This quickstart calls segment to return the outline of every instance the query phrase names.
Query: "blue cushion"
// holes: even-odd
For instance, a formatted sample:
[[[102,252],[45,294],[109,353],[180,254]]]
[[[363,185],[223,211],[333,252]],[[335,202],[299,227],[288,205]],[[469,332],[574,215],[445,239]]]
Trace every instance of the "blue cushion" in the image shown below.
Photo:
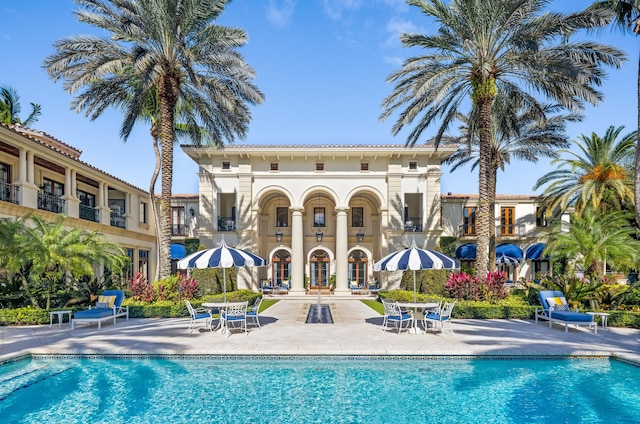
[[[439,320],[440,318],[439,314],[433,313],[428,313],[425,315],[425,319]]]
[[[102,308],[100,309],[93,309],[89,310],[79,311],[74,314],[74,318],[79,319],[96,318],[100,318],[114,315],[113,314],[113,309]]]
[[[411,315],[409,314],[403,314],[400,316],[396,315],[387,317],[388,320],[407,320],[411,319]]]
[[[101,295],[106,296],[111,296],[115,295],[116,297],[114,304],[115,308],[120,308],[124,300],[125,296],[124,292],[121,290],[106,290],[101,293]]]
[[[256,316],[257,314],[257,312],[255,311],[249,311],[245,314],[248,316]]]
[[[571,322],[592,322],[594,317],[588,314],[568,311],[556,311],[554,310],[551,314],[551,318],[553,318]]]
[[[200,313],[202,314],[197,314],[195,317],[196,321],[197,319],[210,318],[210,315],[207,313]]]

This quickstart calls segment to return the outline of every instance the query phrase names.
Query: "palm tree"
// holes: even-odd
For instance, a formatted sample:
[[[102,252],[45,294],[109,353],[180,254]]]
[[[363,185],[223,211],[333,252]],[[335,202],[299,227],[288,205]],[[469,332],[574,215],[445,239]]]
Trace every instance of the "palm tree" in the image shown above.
[[[403,34],[400,38],[405,47],[421,47],[429,52],[422,55],[407,59],[401,69],[391,74],[387,80],[395,85],[393,91],[383,102],[382,120],[400,112],[391,132],[396,135],[407,125],[417,122],[407,138],[406,144],[411,146],[418,142],[426,128],[439,122],[435,142],[436,147],[469,99],[478,111],[479,157],[478,258],[475,268],[480,276],[488,271],[489,228],[494,214],[490,209],[491,149],[493,132],[492,105],[497,92],[522,98],[523,104],[535,105],[537,101],[532,93],[542,95],[573,113],[582,109],[586,101],[596,105],[603,97],[597,89],[604,76],[603,65],[619,67],[625,56],[620,50],[589,41],[571,41],[571,36],[575,31],[600,27],[607,24],[612,14],[602,10],[589,9],[575,14],[542,13],[549,0],[410,0],[409,4],[418,7],[422,13],[434,19],[439,25],[436,35]]]
[[[604,264],[609,264],[615,267],[630,269],[635,267],[640,257],[640,242],[637,238],[639,232],[631,224],[633,217],[626,211],[603,211],[588,207],[579,214],[575,213],[571,215],[570,224],[557,224],[550,233],[546,252],[557,258],[565,258],[579,266],[591,281],[599,274],[605,271]]]
[[[542,176],[535,184],[534,190],[547,185],[542,195],[542,204],[548,212],[558,208],[563,211],[573,206],[578,213],[588,206],[605,209],[620,209],[629,204],[633,204],[634,195],[632,178],[634,153],[636,148],[637,130],[618,138],[624,127],[611,126],[606,131],[603,138],[594,133],[589,137],[582,135],[574,142],[577,150],[562,149],[558,153],[568,156],[556,159],[550,163],[558,168]]]
[[[630,31],[636,35],[640,35],[640,0],[599,0],[594,3],[594,8],[604,8],[615,12],[615,18],[614,22],[617,26],[625,31]],[[634,192],[635,218],[636,222],[640,227],[640,140],[636,145],[634,168]],[[638,103],[637,118],[637,127],[640,128],[640,63],[639,61],[637,73],[637,89],[636,94]]]
[[[160,279],[170,275],[170,208],[173,168],[174,131],[177,104],[184,99],[189,108],[182,113],[191,128],[202,127],[219,143],[230,142],[246,136],[251,116],[248,104],[256,105],[263,101],[264,96],[252,82],[255,73],[236,50],[247,42],[246,33],[240,29],[217,25],[215,21],[230,0],[75,0],[82,7],[75,12],[79,20],[106,31],[110,38],[87,35],[64,38],[54,44],[57,52],[45,59],[44,65],[53,80],[65,79],[64,88],[73,94],[84,89],[71,103],[77,112],[84,110],[86,116],[95,119],[108,107],[126,105],[121,133],[125,141],[136,122],[143,113],[144,104],[152,93],[159,98],[159,131],[161,159],[160,232],[159,236],[160,266]],[[201,141],[201,133],[193,129],[189,135],[196,145]],[[133,96],[125,100],[124,86],[134,87]]]
[[[51,295],[62,281],[71,276],[75,278],[94,275],[94,266],[106,266],[113,269],[121,269],[128,260],[121,246],[117,243],[107,240],[100,234],[75,228],[67,229],[64,223],[65,218],[61,216],[52,224],[37,216],[29,216],[16,221],[5,219],[0,225],[0,234],[4,246],[0,251],[0,263],[9,271],[20,276],[25,292],[30,298],[33,306],[38,307],[37,292],[43,292],[46,296],[46,309],[50,307]]]
[[[512,158],[535,163],[542,157],[557,158],[557,150],[570,146],[565,135],[566,122],[579,120],[579,116],[572,114],[555,114],[563,108],[557,105],[526,105],[521,103],[519,97],[509,97],[498,91],[492,107],[493,136],[491,146],[489,193],[489,210],[495,210],[495,201],[497,182],[497,171],[505,169],[510,163]],[[479,146],[478,109],[474,107],[468,116],[459,114],[458,119],[462,124],[459,129],[460,136],[443,136],[441,142],[448,144],[458,144],[458,150],[444,162],[452,165],[451,173],[470,162],[472,170],[478,167],[480,159]],[[495,226],[490,225],[489,264],[495,264]]]
[[[41,107],[39,104],[31,103],[32,111],[24,121],[20,119],[19,115],[21,111],[20,97],[14,89],[10,87],[0,87],[0,122],[7,125],[20,124],[25,127],[29,127],[38,120],[38,116],[41,115]]]

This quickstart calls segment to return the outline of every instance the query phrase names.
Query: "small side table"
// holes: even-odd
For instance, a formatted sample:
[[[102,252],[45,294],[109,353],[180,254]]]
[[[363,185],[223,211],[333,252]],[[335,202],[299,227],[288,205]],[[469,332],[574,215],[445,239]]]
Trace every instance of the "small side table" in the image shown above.
[[[603,329],[607,329],[607,322],[609,314],[610,313],[600,312],[588,312],[586,313],[593,316],[597,316],[601,317],[601,324]]]
[[[69,316],[69,322],[71,322],[71,318],[72,312],[71,310],[61,310],[59,311],[49,311],[50,318],[50,322],[49,326],[51,329],[53,322],[53,316],[56,315],[58,320],[58,325],[60,329],[61,327],[61,322],[62,324],[64,314],[68,314]]]

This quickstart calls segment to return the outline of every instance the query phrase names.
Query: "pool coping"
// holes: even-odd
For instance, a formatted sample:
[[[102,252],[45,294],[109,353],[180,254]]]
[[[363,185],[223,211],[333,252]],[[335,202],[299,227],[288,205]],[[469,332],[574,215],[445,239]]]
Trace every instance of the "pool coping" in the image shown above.
[[[297,354],[293,355],[275,354],[142,354],[116,354],[52,353],[48,354],[38,353],[24,353],[13,357],[3,359],[0,363],[0,368],[7,365],[28,360],[76,360],[83,359],[100,360],[104,359],[111,360],[174,360],[197,361],[201,360],[228,361],[305,361],[313,360],[324,361],[330,360],[335,361],[343,361],[364,362],[368,361],[397,362],[429,361],[438,362],[463,362],[483,360],[539,360],[590,361],[615,361],[640,368],[640,362],[613,354],[609,355],[554,355],[516,354],[504,355],[500,354],[492,355],[389,355],[367,354],[350,355],[332,354]]]

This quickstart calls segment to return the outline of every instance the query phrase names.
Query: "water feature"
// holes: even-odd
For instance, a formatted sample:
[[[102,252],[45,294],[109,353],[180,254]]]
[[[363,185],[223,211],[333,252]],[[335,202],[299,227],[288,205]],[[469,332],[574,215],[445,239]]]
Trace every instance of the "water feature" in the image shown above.
[[[311,304],[307,315],[306,324],[333,324],[333,320],[330,307],[329,305],[317,304]]]

